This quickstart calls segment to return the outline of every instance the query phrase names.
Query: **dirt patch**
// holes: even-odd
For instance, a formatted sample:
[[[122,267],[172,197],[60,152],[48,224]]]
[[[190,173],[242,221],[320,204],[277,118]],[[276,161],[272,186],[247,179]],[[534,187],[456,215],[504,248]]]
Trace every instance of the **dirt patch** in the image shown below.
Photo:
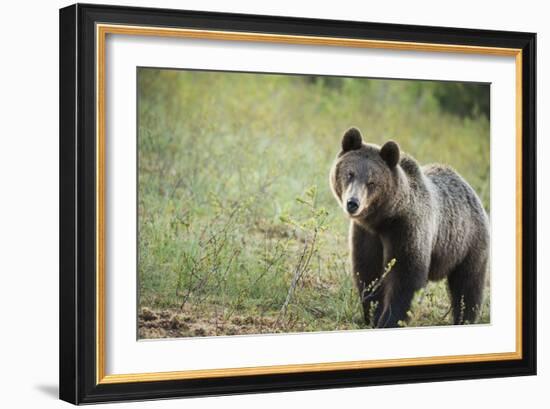
[[[258,316],[257,317],[233,314],[228,318],[216,312],[205,312],[198,320],[194,311],[166,310],[152,310],[148,308],[142,308],[138,315],[138,331],[140,339],[194,337],[272,333],[282,332],[284,330],[279,325],[276,317]]]

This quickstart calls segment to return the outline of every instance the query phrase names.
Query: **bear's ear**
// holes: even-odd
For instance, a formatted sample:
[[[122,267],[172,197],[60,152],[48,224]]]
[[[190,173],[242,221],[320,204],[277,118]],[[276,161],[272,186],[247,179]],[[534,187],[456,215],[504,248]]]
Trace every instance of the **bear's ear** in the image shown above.
[[[389,141],[383,145],[380,151],[380,155],[390,168],[394,168],[398,164],[400,157],[400,150],[399,145],[393,141]]]
[[[361,148],[362,144],[362,138],[361,133],[358,128],[352,127],[346,131],[342,139],[342,148],[343,152],[347,152],[353,150],[357,150]]]

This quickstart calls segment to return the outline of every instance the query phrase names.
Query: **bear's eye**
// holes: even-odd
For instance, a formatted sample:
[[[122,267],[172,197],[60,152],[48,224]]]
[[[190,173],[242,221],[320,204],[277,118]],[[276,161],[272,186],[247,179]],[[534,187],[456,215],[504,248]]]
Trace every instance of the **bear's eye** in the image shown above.
[[[354,174],[352,171],[348,171],[347,176],[347,180],[350,181],[354,178],[355,175]]]
[[[370,189],[374,188],[375,186],[376,185],[372,182],[368,182],[367,184],[367,188]]]

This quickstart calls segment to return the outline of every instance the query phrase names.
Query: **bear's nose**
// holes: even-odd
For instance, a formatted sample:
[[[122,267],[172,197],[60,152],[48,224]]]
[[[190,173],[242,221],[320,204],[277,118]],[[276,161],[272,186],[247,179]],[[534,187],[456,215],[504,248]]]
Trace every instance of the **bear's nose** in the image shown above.
[[[347,211],[351,214],[355,213],[359,207],[359,201],[355,198],[349,198],[347,202]]]

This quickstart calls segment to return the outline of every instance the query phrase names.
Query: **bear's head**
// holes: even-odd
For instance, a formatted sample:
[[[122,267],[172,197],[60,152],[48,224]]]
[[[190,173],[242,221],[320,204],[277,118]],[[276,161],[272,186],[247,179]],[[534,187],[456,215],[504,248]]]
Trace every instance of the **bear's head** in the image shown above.
[[[363,143],[361,132],[356,128],[349,128],[342,138],[341,149],[330,171],[330,182],[331,188],[337,200],[347,215],[354,220],[367,221],[383,214],[392,204],[397,184],[400,155],[400,149],[397,143],[390,141],[380,147],[376,145]]]

